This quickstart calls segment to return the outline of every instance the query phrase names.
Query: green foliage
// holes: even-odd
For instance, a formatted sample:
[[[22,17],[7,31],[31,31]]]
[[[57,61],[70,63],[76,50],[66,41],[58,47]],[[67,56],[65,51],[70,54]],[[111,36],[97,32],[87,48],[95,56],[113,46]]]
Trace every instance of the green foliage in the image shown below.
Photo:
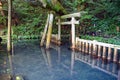
[[[32,6],[26,2],[24,1],[18,0],[14,0],[13,3],[13,7],[15,11],[15,13],[16,11],[20,20],[21,24],[17,25],[18,26],[13,26],[13,36],[12,34],[13,39],[31,39],[38,38],[40,37],[40,33],[43,29],[45,24],[46,18],[46,13],[47,15],[46,11],[41,8],[42,7],[36,6],[37,7]]]
[[[120,41],[119,43],[120,38],[119,40],[118,40],[114,38],[106,38],[94,36],[83,35],[79,36],[83,39],[92,40],[96,40],[100,42],[108,43],[113,44],[120,45]]]
[[[0,24],[4,24],[5,26],[6,22],[6,17],[1,15],[0,16]]]

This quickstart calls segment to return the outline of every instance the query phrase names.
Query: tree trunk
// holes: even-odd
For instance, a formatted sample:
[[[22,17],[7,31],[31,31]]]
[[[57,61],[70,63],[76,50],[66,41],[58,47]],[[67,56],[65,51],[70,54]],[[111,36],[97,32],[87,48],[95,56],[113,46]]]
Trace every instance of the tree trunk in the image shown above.
[[[12,6],[12,1],[10,0],[8,0],[8,29],[7,42],[7,49],[9,53],[11,50],[11,18]]]

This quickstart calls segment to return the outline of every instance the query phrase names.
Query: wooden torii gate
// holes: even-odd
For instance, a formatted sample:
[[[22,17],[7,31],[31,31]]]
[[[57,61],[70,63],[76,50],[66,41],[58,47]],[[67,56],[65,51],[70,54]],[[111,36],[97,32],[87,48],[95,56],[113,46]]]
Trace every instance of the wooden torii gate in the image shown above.
[[[74,51],[75,47],[75,42],[76,44],[75,40],[76,42],[75,37],[75,25],[78,24],[79,24],[79,20],[76,20],[76,18],[80,18],[82,16],[80,15],[86,12],[82,11],[81,12],[73,13],[74,14],[69,14],[61,16],[58,18],[57,17],[58,22],[56,23],[58,26],[58,34],[56,35],[56,39],[59,44],[61,43],[61,25],[71,25],[72,40],[72,45],[71,47]],[[51,12],[49,15],[48,13],[48,16],[44,30],[40,45],[43,46],[45,39],[46,37],[46,47],[47,49],[50,48],[50,44],[52,33],[52,29],[53,15]],[[64,22],[61,22],[61,18],[62,20],[66,20]],[[66,21],[67,20],[70,19],[70,21]]]

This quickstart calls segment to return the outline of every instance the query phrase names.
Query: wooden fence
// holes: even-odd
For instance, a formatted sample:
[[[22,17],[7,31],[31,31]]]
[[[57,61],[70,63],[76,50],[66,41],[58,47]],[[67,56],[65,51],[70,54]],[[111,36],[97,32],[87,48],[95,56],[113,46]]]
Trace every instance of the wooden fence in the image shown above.
[[[115,45],[106,43],[99,42],[95,40],[92,41],[90,40],[78,39],[80,38],[76,37],[76,49],[85,53],[95,55],[95,56],[102,57],[104,59],[106,59],[111,60],[115,62],[119,62],[120,64],[120,51],[119,53],[120,49],[120,46],[119,45]]]

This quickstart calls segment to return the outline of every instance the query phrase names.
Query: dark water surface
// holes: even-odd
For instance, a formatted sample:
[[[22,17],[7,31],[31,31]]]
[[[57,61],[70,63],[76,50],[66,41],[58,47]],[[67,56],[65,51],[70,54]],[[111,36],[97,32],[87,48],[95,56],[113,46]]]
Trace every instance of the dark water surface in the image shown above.
[[[105,62],[100,59],[95,58],[90,55],[84,54],[79,52],[75,52],[68,49],[69,46],[66,44],[60,47],[53,45],[52,44],[50,50],[46,50],[44,47],[40,47],[39,45],[39,41],[37,40],[32,41],[32,40],[30,41],[19,41],[15,43],[14,44],[12,56],[8,57],[4,55],[6,54],[0,54],[1,65],[0,68],[0,74],[5,73],[10,73],[23,76],[25,80],[120,80],[120,72],[119,67],[117,64],[110,62],[109,63]],[[1,64],[6,64],[8,63],[7,67],[3,68],[5,67]],[[5,60],[6,62],[6,63],[4,62]]]

